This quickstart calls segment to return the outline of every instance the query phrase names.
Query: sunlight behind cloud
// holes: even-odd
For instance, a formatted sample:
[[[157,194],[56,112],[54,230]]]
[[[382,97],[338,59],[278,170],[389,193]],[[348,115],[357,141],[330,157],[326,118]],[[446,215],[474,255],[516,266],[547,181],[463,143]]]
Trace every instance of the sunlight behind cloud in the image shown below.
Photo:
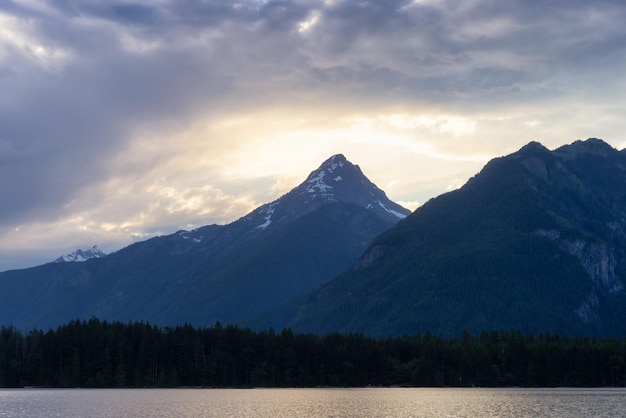
[[[470,120],[459,117],[412,117],[402,113],[383,113],[352,115],[350,111],[339,108],[323,109],[312,107],[290,109],[278,107],[202,116],[185,125],[147,134],[121,155],[116,171],[121,172],[137,169],[144,173],[134,181],[152,194],[146,200],[159,196],[161,208],[171,214],[204,214],[211,222],[221,208],[221,198],[207,199],[201,197],[210,190],[219,190],[228,195],[247,199],[251,208],[279,197],[304,180],[308,174],[334,153],[342,153],[355,164],[359,164],[370,179],[384,189],[392,199],[409,202],[424,201],[445,190],[449,183],[443,184],[439,171],[448,166],[455,167],[470,176],[489,157],[464,151],[454,152],[458,139],[454,133],[475,125]],[[421,178],[423,193],[417,193],[412,178]],[[230,211],[233,220],[242,215],[244,206],[238,205],[240,212]],[[414,160],[412,173],[408,175],[404,165]],[[159,167],[151,170],[141,165],[151,160],[150,167]],[[450,123],[456,123],[462,128],[450,129]],[[416,208],[416,203],[409,203],[410,208]],[[191,189],[200,195],[188,194]]]
[[[399,130],[421,130],[436,134],[451,134],[455,137],[472,134],[476,129],[478,122],[464,117],[443,115],[439,116],[421,115],[412,115],[401,113],[394,113],[390,114],[382,114],[371,117],[363,116],[351,116],[343,119],[354,128],[359,129],[386,128],[391,128]]]
[[[400,113],[392,113],[388,114],[381,114],[369,117],[360,115],[346,117],[342,119],[358,137],[357,141],[378,142],[399,147],[417,155],[422,155],[430,158],[446,160],[462,160],[485,161],[486,157],[481,154],[470,154],[466,152],[454,152],[454,147],[445,147],[445,143],[455,142],[458,137],[473,134],[478,124],[477,121],[462,117],[417,115],[411,115]]]
[[[298,27],[298,32],[302,34],[305,34],[314,28],[318,21],[320,17],[320,15],[318,11],[314,12],[313,13],[311,17],[304,21],[299,22]]]
[[[412,211],[413,211],[419,207],[421,205],[420,202],[416,201],[406,201],[398,200],[395,202],[406,208]]]
[[[450,133],[456,137],[466,134],[470,134],[474,132],[476,128],[477,122],[461,117],[439,116],[430,116],[422,115],[414,116],[406,114],[390,114],[388,115],[379,115],[378,119],[389,126],[400,129],[414,129],[425,128],[436,133]]]

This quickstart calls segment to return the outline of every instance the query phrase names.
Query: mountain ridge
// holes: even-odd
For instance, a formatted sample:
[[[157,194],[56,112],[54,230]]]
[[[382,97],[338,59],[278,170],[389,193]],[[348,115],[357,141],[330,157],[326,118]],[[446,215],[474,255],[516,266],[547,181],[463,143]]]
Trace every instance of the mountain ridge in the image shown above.
[[[525,332],[594,335],[625,335],[626,299],[624,285],[626,278],[626,154],[593,137],[551,151],[537,142],[531,142],[513,154],[493,159],[461,188],[430,200],[394,227],[377,237],[351,268],[285,310],[292,312],[274,323],[264,317],[264,323],[278,328],[285,326],[304,332],[360,332],[376,335],[394,335],[427,331],[447,335],[488,330],[517,329]]]
[[[314,287],[334,277],[350,265],[377,235],[390,227],[409,211],[391,201],[354,165],[339,154],[328,159],[300,185],[279,198],[226,225],[208,225],[189,231],[185,230],[139,242],[88,263],[52,263],[28,269],[0,273],[0,285],[4,286],[0,298],[0,321],[24,328],[54,326],[73,319],[94,317],[123,321],[136,320],[149,321],[157,325],[176,325],[182,323],[211,326],[215,321],[232,322]],[[394,214],[383,208],[399,212]]]
[[[365,177],[358,165],[351,164],[343,154],[335,154],[323,162],[318,169],[312,171],[302,183],[273,201],[263,204],[249,213],[226,225],[208,225],[190,231],[184,230],[177,231],[174,235],[199,244],[207,245],[211,239],[219,239],[220,234],[206,235],[208,231],[215,232],[219,228],[229,227],[233,229],[228,238],[244,239],[248,238],[247,234],[253,235],[263,233],[274,228],[284,222],[289,222],[330,202],[339,202],[353,203],[368,209],[386,221],[395,222],[409,215],[411,211],[390,200],[383,191]],[[325,179],[328,174],[335,174],[335,177],[328,176],[331,180]],[[344,178],[354,180],[345,182]]]

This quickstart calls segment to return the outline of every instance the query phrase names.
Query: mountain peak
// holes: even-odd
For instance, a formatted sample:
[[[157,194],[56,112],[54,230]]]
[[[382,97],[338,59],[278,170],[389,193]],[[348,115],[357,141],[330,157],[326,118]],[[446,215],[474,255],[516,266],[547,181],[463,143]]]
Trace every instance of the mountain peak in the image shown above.
[[[310,173],[307,179],[308,180],[318,175],[318,173],[323,171],[330,173],[339,172],[346,169],[350,169],[354,167],[358,167],[347,160],[343,154],[335,154],[323,162],[319,167],[319,168]]]
[[[540,153],[549,152],[549,150],[539,142],[535,141],[531,141],[520,149],[518,152],[520,154],[525,154],[530,153],[534,154],[539,152]]]
[[[336,171],[341,171],[346,165],[350,167],[350,166],[359,167],[349,162],[343,154],[335,154],[322,163],[317,171],[323,170],[332,173]]]
[[[332,156],[322,163],[318,169],[311,172],[305,181],[300,187],[304,186],[306,192],[314,194],[319,193],[331,195],[331,191],[338,182],[343,181],[345,176],[352,177],[356,174],[364,177],[359,168],[348,161],[343,154],[337,154]]]
[[[306,194],[308,200],[313,199],[353,203],[372,211],[382,218],[395,222],[407,216],[411,212],[388,199],[385,193],[380,189],[365,176],[358,165],[353,164],[342,154],[335,154],[329,158],[307,177],[306,181],[291,192],[296,195]]]
[[[334,155],[330,157],[325,161],[324,161],[320,167],[329,167],[333,169],[338,166],[343,166],[343,164],[348,163],[349,163],[345,156],[343,154],[339,153]]]
[[[83,262],[95,258],[100,258],[106,255],[96,244],[93,247],[87,250],[78,249],[73,252],[60,257],[53,261],[54,263],[69,262]]]
[[[310,173],[304,182],[280,198],[258,208],[246,217],[250,223],[256,224],[256,229],[265,229],[270,226],[314,210],[329,202],[341,202],[355,204],[372,211],[385,220],[395,223],[410,214],[409,210],[388,199],[384,192],[368,179],[362,172],[358,165],[353,164],[342,154],[335,154],[326,160],[315,170]]]
[[[597,138],[590,138],[586,140],[578,140],[570,144],[558,148],[555,152],[561,155],[571,157],[576,157],[582,155],[595,155],[605,157],[618,151],[602,140]]]

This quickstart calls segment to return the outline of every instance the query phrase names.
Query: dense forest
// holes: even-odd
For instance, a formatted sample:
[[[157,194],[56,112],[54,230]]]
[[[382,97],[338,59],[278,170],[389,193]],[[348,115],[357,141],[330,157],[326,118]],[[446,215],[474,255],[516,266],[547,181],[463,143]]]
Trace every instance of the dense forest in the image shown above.
[[[626,339],[571,338],[554,335],[527,335],[517,332],[495,332],[472,335],[465,333],[457,338],[443,338],[430,334],[378,339],[358,334],[294,334],[291,330],[254,332],[250,329],[219,325],[200,329],[189,326],[159,328],[142,322],[129,323],[109,322],[92,319],[88,321],[76,321],[46,332],[34,330],[26,334],[13,327],[0,328],[0,387],[174,387],[185,386],[218,387],[305,387],[328,386],[533,386],[626,386]]]

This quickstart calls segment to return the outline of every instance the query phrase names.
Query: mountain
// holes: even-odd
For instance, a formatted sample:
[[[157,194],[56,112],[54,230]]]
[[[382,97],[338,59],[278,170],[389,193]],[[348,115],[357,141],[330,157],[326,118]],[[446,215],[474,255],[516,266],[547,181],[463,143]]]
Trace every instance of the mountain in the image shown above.
[[[52,261],[56,263],[69,262],[83,262],[95,258],[100,258],[106,255],[96,244],[93,247],[87,250],[83,250],[79,249],[73,252],[60,257]]]
[[[81,263],[52,263],[28,269],[0,273],[0,324],[11,324],[23,329],[51,327],[78,318],[96,317],[108,320],[143,320],[158,325],[174,325],[188,323],[201,326],[212,325],[216,322],[235,322],[320,285],[347,269],[379,234],[391,227],[411,212],[387,199],[385,193],[368,180],[358,167],[339,154],[328,159],[300,185],[275,201],[266,204],[228,225],[209,225],[190,231],[182,231],[137,243],[109,255]]]
[[[575,142],[551,151],[534,141],[512,155],[492,160],[462,188],[430,200],[393,228],[379,236],[347,271],[308,295],[269,311],[255,322],[277,327],[290,326],[296,331],[323,333],[332,331],[357,332],[381,336],[430,331],[442,335],[457,335],[464,331],[473,332],[513,329],[533,333],[553,333],[573,335],[626,335],[626,151],[618,152],[600,139]]]

